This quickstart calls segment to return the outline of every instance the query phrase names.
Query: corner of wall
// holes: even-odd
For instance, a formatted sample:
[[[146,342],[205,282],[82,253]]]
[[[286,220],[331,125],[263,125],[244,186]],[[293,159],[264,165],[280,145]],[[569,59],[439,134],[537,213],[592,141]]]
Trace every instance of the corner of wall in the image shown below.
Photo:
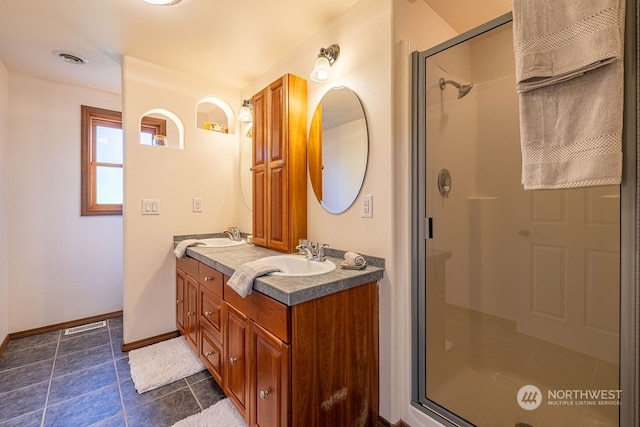
[[[3,343],[9,332],[8,273],[8,241],[7,237],[8,223],[7,202],[7,190],[6,186],[8,181],[7,177],[8,151],[8,133],[7,129],[8,121],[8,71],[4,65],[0,60],[0,343]]]

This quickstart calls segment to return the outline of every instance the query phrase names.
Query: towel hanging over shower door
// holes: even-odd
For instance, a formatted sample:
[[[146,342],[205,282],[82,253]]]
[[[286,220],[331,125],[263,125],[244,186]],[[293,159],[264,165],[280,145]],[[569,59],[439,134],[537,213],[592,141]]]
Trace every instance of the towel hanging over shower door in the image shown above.
[[[522,183],[526,190],[569,188],[620,184],[622,174],[622,133],[624,66],[623,62],[624,34],[624,0],[592,0],[586,1],[564,0],[513,0],[514,51],[516,62],[516,80],[520,106],[520,124],[522,159]]]

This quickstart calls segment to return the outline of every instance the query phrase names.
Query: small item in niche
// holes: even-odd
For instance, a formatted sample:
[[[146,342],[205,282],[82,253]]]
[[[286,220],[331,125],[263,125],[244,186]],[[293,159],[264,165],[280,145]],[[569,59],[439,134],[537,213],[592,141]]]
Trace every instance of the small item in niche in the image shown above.
[[[225,125],[220,123],[211,123],[210,126],[210,130],[223,133],[227,133],[227,129]]]
[[[166,147],[167,145],[166,135],[154,135],[153,142],[153,144],[157,146],[161,146]]]

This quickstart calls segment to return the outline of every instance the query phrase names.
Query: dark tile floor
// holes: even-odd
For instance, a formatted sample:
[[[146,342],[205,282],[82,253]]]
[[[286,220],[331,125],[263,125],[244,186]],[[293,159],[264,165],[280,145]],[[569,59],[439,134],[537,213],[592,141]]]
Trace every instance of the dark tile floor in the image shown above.
[[[66,336],[63,330],[12,340],[0,358],[0,427],[11,426],[59,426],[63,427],[96,426],[156,427],[169,426],[180,420],[203,410],[225,397],[222,390],[206,371],[138,396],[131,379],[128,364],[128,355],[120,350],[122,339],[122,318],[107,320],[107,327]]]

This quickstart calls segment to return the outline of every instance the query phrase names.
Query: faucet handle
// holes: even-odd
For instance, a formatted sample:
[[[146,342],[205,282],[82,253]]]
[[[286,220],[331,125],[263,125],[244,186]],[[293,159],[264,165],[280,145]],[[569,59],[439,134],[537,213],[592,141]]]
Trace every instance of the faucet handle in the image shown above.
[[[329,247],[329,245],[325,243],[321,244],[317,244],[316,249],[316,254],[318,261],[325,261],[326,259],[326,255],[325,257],[324,250],[325,248]]]

